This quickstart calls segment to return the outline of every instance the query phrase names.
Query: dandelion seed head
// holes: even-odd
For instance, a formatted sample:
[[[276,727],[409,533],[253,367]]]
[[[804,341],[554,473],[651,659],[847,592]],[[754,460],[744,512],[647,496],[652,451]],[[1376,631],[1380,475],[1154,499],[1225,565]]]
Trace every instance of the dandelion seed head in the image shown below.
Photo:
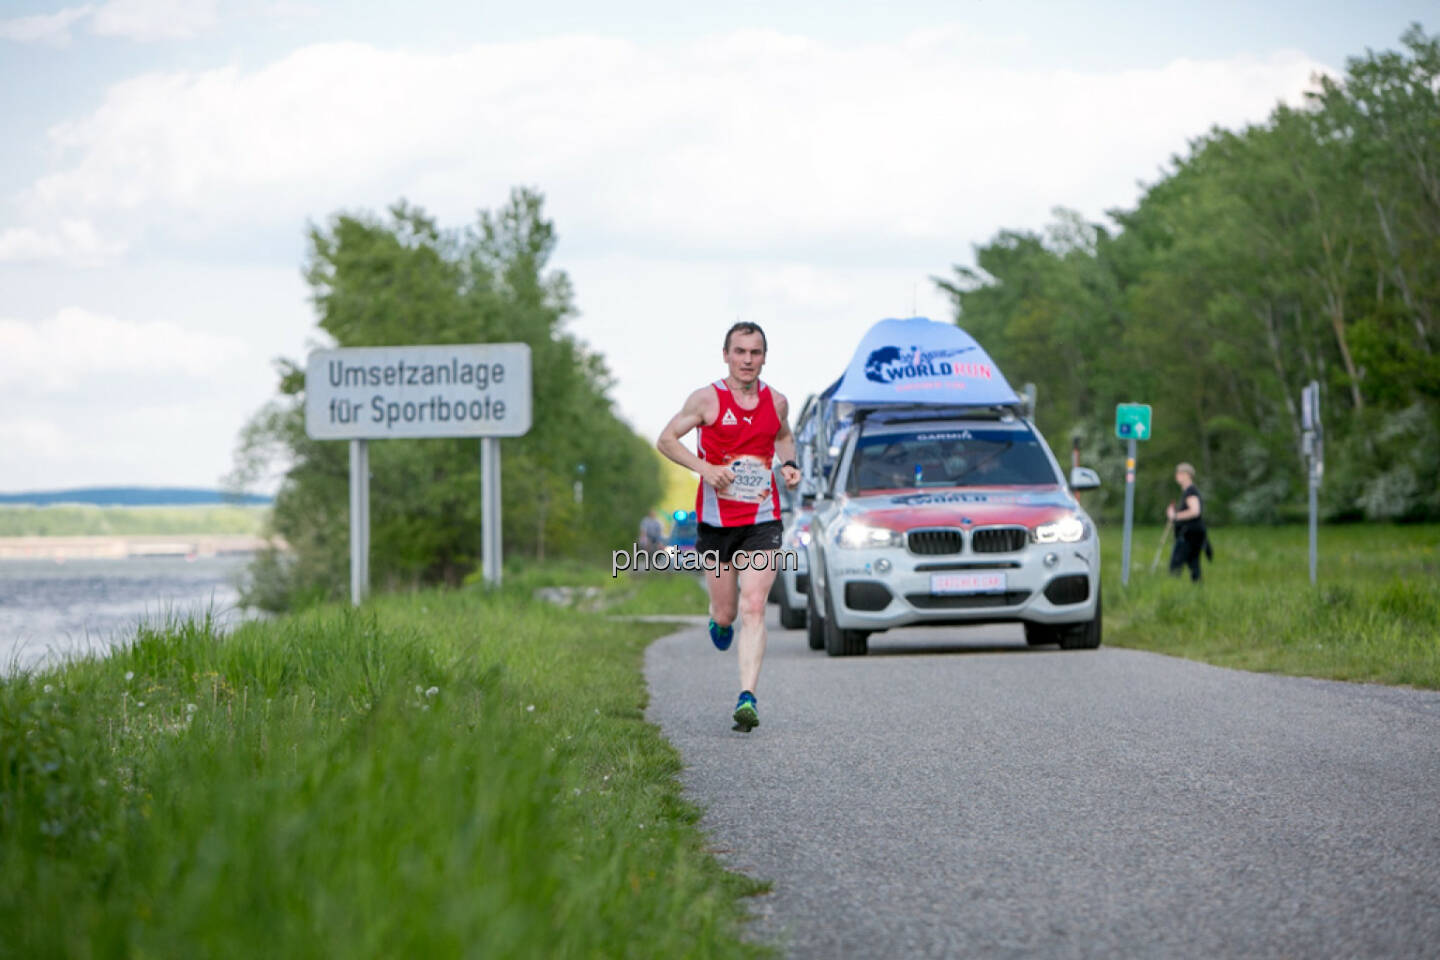
[[[414,688],[414,692],[418,695],[422,695],[424,692],[424,688],[417,684]]]
[[[135,675],[133,671],[127,671],[124,676],[124,678],[127,682],[133,680]]]
[[[580,788],[576,787],[578,788],[574,788],[573,793],[575,796],[579,796],[582,792]]]
[[[438,686],[431,686],[423,692],[426,697],[435,697],[440,691]]]
[[[526,707],[526,712],[534,712],[535,708],[535,704],[531,704]]]
[[[198,706],[194,703],[190,703],[186,705],[186,714],[194,714],[198,710]]]
[[[43,692],[47,694],[54,692],[54,686],[51,684],[45,684],[43,688]]]
[[[145,701],[141,700],[137,700],[137,707],[143,708],[146,704],[145,705]]]

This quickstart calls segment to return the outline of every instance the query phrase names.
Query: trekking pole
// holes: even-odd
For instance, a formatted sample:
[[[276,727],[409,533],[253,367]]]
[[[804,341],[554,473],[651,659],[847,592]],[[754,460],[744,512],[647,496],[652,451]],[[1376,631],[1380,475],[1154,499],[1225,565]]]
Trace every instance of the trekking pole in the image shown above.
[[[1173,524],[1173,518],[1167,518],[1167,523],[1160,542],[1155,553],[1150,570],[1151,573],[1155,572],[1159,562],[1163,548],[1169,537]]]

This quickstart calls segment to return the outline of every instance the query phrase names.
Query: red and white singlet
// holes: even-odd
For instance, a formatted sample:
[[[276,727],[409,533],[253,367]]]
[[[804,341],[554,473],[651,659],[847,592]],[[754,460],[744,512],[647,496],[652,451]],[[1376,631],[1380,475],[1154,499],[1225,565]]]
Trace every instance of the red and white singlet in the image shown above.
[[[757,388],[759,401],[753,410],[741,408],[722,379],[712,383],[719,400],[719,413],[714,423],[700,425],[697,453],[706,462],[730,467],[736,478],[723,493],[701,480],[696,495],[697,521],[714,526],[742,526],[780,519],[779,497],[773,481],[772,466],[780,423],[771,391],[762,381]]]

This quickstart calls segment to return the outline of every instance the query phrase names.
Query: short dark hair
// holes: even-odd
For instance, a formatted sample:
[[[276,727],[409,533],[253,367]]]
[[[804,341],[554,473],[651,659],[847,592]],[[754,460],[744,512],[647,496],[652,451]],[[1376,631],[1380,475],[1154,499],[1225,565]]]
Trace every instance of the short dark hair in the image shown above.
[[[757,324],[750,322],[736,322],[726,333],[724,342],[723,351],[728,352],[733,334],[738,332],[743,334],[758,333],[762,338],[762,351],[768,353],[768,342],[763,331]]]

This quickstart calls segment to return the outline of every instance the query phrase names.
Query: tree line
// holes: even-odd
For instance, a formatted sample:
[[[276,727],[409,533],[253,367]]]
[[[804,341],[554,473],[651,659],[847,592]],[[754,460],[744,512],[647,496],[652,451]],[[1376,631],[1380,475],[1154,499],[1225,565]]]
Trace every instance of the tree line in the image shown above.
[[[1111,224],[1092,223],[1061,207],[1046,231],[1003,230],[975,251],[977,268],[959,266],[936,282],[954,299],[956,321],[984,344],[1012,381],[1039,386],[1038,423],[1059,452],[1079,437],[1084,461],[1100,467],[1108,480],[1096,504],[1107,514],[1118,510],[1123,496],[1123,442],[1113,435],[1116,402],[1148,402],[1154,407],[1154,438],[1139,445],[1138,515],[1157,518],[1177,492],[1170,475],[1177,460],[1195,463],[1213,520],[1278,522],[1303,516],[1306,486],[1299,391],[1313,379],[1321,385],[1326,457],[1321,502],[1326,519],[1440,520],[1440,71],[1440,40],[1415,23],[1401,36],[1402,49],[1350,58],[1342,78],[1318,77],[1301,107],[1277,106],[1265,121],[1236,131],[1216,128],[1193,141],[1131,209],[1106,211]]]
[[[503,547],[506,557],[600,557],[608,548],[631,541],[638,520],[660,497],[658,461],[649,446],[615,415],[609,395],[612,381],[602,359],[564,329],[575,312],[571,284],[563,272],[546,269],[556,238],[539,193],[517,188],[500,210],[481,212],[474,226],[444,230],[425,211],[401,202],[384,217],[342,213],[309,230],[305,273],[321,329],[340,347],[415,344],[525,342],[532,355],[533,426],[526,436],[502,441]],[[306,436],[303,405],[305,373],[303,361],[278,360],[279,396],[257,413],[242,431],[229,487],[245,489],[267,475],[284,471],[273,509],[273,527],[291,549],[258,555],[245,590],[245,601],[274,611],[344,597],[348,582],[348,443],[314,440]],[[396,440],[371,445],[371,572],[379,588],[460,583],[480,565],[479,442],[473,439]],[[573,485],[583,479],[583,498],[576,498]]]

